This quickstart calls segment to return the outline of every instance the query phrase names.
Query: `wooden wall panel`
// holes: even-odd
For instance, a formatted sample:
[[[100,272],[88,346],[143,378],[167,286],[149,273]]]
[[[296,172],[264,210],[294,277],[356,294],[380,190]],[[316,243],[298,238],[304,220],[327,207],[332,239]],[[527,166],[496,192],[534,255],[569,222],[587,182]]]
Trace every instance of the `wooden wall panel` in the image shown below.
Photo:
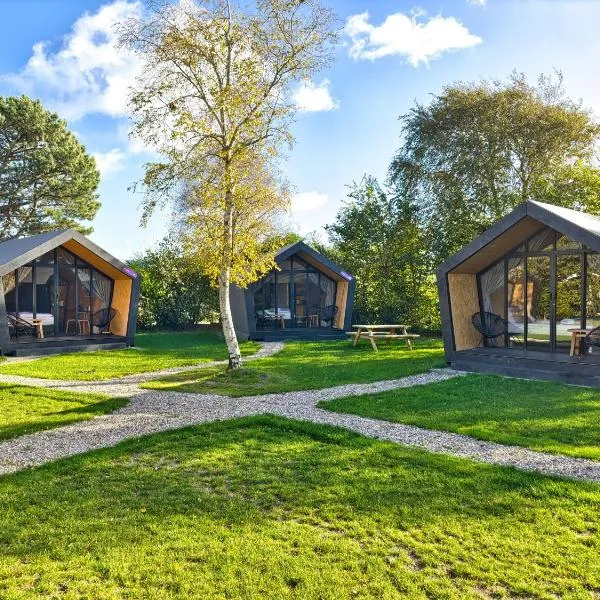
[[[349,285],[347,281],[341,281],[337,283],[337,289],[335,305],[339,308],[333,325],[334,327],[339,329],[343,329],[346,311],[347,300],[348,296],[348,289]]]
[[[480,310],[478,296],[476,277],[474,274],[456,274],[452,273],[448,275],[448,280],[453,328],[454,332],[455,349],[458,351],[477,347],[480,343],[481,337],[472,324],[472,315]]]
[[[115,279],[113,295],[112,306],[117,312],[115,319],[111,323],[110,330],[112,334],[122,336],[127,335],[127,330],[129,309],[132,291],[132,279]]]

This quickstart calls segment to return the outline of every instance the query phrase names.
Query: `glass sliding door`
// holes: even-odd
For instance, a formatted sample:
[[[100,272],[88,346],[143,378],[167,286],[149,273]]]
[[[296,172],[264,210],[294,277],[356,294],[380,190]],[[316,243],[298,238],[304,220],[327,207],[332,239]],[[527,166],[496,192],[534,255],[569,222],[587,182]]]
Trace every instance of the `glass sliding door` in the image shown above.
[[[527,307],[528,311],[527,318],[527,332],[526,343],[528,349],[537,350],[548,350],[552,349],[551,340],[551,313],[552,309],[551,290],[551,256],[528,256],[527,261]]]
[[[571,337],[570,329],[582,327],[582,255],[568,255],[556,254],[556,298],[555,335],[557,351],[570,349]]]
[[[35,286],[36,308],[36,318],[41,321],[44,335],[46,337],[55,335],[55,308],[56,304],[54,280],[54,266],[44,266],[40,264],[36,264],[35,269]]]
[[[525,262],[525,257],[509,258],[507,262],[508,276],[507,304],[508,302],[507,319],[509,336],[508,345],[516,344],[525,345],[526,316],[529,312],[526,308]]]
[[[18,269],[17,282],[17,299],[18,303],[17,312],[19,317],[31,323],[33,320],[34,306],[33,283],[33,266],[25,266]]]
[[[77,306],[76,317],[77,333],[80,335],[89,335],[91,332],[91,296],[91,283],[92,277],[90,269],[78,267],[76,270],[76,302]]]
[[[294,299],[293,303],[294,309],[294,321],[296,327],[305,327],[310,325],[310,319],[308,314],[307,291],[307,272],[294,272]]]
[[[76,300],[76,284],[75,269],[60,266],[58,270],[58,329],[60,335],[77,335]]]
[[[587,328],[591,328],[600,327],[600,254],[588,254],[586,258],[587,259],[586,272],[586,324]]]
[[[276,316],[283,328],[289,328],[293,326],[292,315],[291,294],[292,274],[289,272],[278,272],[276,280],[276,300],[277,304],[276,311]]]

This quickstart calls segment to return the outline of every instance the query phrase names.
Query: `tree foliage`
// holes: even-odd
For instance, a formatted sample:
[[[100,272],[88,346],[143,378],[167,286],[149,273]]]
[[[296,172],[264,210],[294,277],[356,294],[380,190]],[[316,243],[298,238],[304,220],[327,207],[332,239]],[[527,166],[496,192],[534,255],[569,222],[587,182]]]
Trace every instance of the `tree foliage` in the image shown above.
[[[401,118],[403,129],[402,144],[392,162],[389,173],[390,183],[403,198],[415,200],[421,222],[427,230],[436,262],[443,260],[463,246],[521,202],[533,199],[589,210],[597,210],[600,191],[598,171],[593,165],[593,156],[600,129],[588,111],[565,96],[562,77],[540,77],[537,86],[529,84],[524,75],[513,74],[507,82],[483,82],[448,86],[427,105],[418,104]]]
[[[93,219],[100,206],[96,192],[100,176],[93,157],[87,154],[85,148],[68,129],[66,123],[55,114],[44,109],[39,101],[23,96],[0,98],[0,239],[6,239],[64,228],[74,228],[88,234],[92,229],[81,223]]]
[[[141,275],[142,287],[140,304],[138,312],[138,326],[143,329],[157,328],[162,329],[185,329],[206,320],[213,321],[218,317],[218,294],[197,262],[184,255],[177,241],[170,235],[155,248],[150,250],[130,261],[131,266]]]
[[[177,199],[188,249],[218,285],[221,317],[232,369],[242,364],[229,306],[229,287],[232,283],[245,286],[273,267],[274,248],[268,245],[280,212],[287,207],[288,192],[278,173],[276,161],[284,145],[291,144],[290,124],[296,108],[292,98],[292,85],[310,77],[329,62],[335,37],[332,14],[316,0],[256,0],[251,6],[232,0],[204,0],[173,5],[164,2],[156,6],[145,19],[126,22],[121,29],[121,43],[140,55],[144,66],[131,98],[134,135],[157,148],[162,160],[147,166],[143,183],[146,194],[144,218],[148,217],[157,205]]]
[[[357,283],[355,302],[355,320],[378,323],[389,322],[405,322],[423,329],[436,329],[440,326],[437,314],[437,299],[433,285],[430,261],[422,232],[410,204],[382,187],[374,177],[366,176],[363,180],[350,186],[349,200],[338,213],[335,223],[327,227],[332,247],[331,256],[355,276]]]

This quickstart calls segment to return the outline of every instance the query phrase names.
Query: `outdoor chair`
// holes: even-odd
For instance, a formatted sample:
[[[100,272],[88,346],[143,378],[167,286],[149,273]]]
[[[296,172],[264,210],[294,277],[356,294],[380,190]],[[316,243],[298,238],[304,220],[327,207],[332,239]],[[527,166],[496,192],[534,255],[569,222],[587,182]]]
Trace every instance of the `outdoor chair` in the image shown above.
[[[481,335],[481,345],[485,346],[490,340],[494,346],[494,341],[502,341],[502,346],[504,341],[504,335],[514,336],[517,332],[510,332],[506,321],[499,315],[489,312],[478,312],[472,315],[472,322],[474,327]],[[512,341],[515,342],[514,338]]]
[[[594,348],[600,348],[600,327],[596,327],[589,332],[585,337],[583,341],[582,348],[582,352],[585,354],[589,352]]]
[[[7,314],[10,337],[17,339],[20,337],[34,337],[36,329],[33,324],[15,315]]]
[[[338,307],[334,305],[330,305],[325,307],[325,309],[321,318],[322,322],[326,324],[328,327],[332,327],[335,318],[338,312]]]
[[[110,333],[110,324],[112,320],[116,317],[116,310],[113,308],[106,308],[98,311],[92,315],[92,332],[94,329],[98,329],[100,333]]]

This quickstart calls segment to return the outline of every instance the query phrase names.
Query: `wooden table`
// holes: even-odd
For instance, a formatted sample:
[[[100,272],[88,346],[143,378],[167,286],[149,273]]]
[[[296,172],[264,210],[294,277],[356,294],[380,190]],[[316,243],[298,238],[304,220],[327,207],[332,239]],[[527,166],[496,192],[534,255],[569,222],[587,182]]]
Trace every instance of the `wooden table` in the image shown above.
[[[592,329],[583,329],[573,328],[568,330],[571,334],[570,357],[581,355],[582,351],[582,341],[591,330]]]
[[[421,337],[416,334],[409,334],[407,330],[411,327],[403,324],[388,324],[372,325],[365,324],[361,325],[355,325],[352,327],[358,331],[347,332],[347,335],[354,338],[352,346],[356,346],[361,337],[369,340],[375,352],[379,350],[376,343],[376,339],[383,339],[390,344],[392,339],[401,339],[405,340],[408,349],[412,349],[411,339]]]

